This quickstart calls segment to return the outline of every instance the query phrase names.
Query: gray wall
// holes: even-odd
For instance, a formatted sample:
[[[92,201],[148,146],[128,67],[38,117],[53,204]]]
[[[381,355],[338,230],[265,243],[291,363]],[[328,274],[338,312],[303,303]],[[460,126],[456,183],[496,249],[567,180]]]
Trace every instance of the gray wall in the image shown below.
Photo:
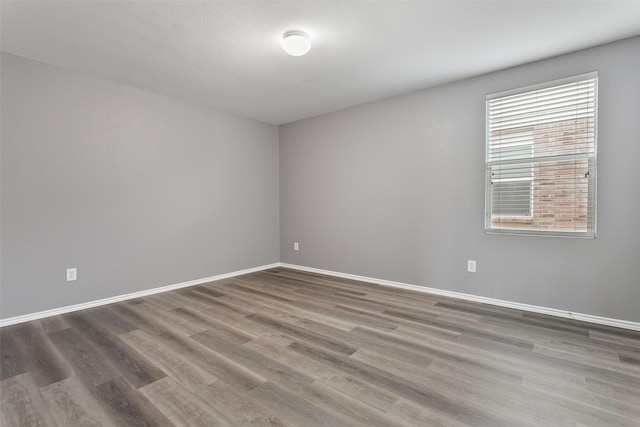
[[[71,72],[3,53],[1,84],[1,296],[0,317],[7,318],[268,264],[279,261],[278,127],[204,108],[179,100]],[[66,283],[65,268],[77,266],[79,281]]]
[[[633,321],[640,321],[640,133],[640,37],[295,123],[277,127],[204,108],[172,98],[97,79],[3,53],[1,83],[0,318],[7,318],[281,261],[289,263],[439,288],[453,291]],[[595,70],[600,72],[598,239],[581,240],[485,235],[483,231],[484,187],[484,98],[489,93]],[[79,281],[66,283],[65,268],[78,267]],[[466,273],[466,259],[478,260],[478,273]],[[293,241],[300,241],[300,251],[292,251]]]
[[[640,321],[640,94],[640,37],[511,69],[282,126],[280,132],[281,261],[294,264],[390,280],[512,301],[632,321]],[[485,94],[592,71],[599,71],[598,236],[596,240],[487,235],[483,234]],[[466,272],[466,259],[477,259],[478,271],[474,274]],[[293,252],[293,241],[300,242],[300,251]]]

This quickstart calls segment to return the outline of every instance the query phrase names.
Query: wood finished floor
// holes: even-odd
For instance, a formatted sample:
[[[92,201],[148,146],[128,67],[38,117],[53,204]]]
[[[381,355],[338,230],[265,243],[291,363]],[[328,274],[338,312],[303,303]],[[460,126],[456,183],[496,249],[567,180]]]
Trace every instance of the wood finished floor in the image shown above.
[[[1,328],[1,426],[241,426],[255,425],[284,426],[640,426],[640,333],[280,268],[8,327]]]

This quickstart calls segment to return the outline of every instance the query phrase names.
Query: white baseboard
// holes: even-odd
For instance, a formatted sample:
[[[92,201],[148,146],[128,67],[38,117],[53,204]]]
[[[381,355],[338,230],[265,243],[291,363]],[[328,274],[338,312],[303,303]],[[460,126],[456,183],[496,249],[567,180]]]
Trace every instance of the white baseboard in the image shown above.
[[[360,281],[381,285],[405,289],[482,303],[560,317],[603,325],[627,329],[631,330],[640,331],[640,323],[573,312],[551,308],[532,305],[508,301],[462,293],[386,280],[332,271],[285,263],[279,263],[281,267]]]
[[[6,326],[53,316],[95,307],[150,295],[211,282],[237,276],[273,268],[280,266],[280,263],[266,265],[242,270],[189,281],[136,292],[78,304],[43,311],[4,319],[0,319],[0,327]]]
[[[366,282],[374,284],[410,290],[494,305],[526,311],[621,328],[640,331],[640,323],[573,312],[551,308],[532,305],[484,297],[427,287],[333,271],[326,270],[303,266],[278,262],[271,264],[237,271],[209,277],[151,289],[63,307],[4,319],[0,319],[0,327],[21,323],[118,302],[197,285],[233,277],[273,268],[280,267]]]

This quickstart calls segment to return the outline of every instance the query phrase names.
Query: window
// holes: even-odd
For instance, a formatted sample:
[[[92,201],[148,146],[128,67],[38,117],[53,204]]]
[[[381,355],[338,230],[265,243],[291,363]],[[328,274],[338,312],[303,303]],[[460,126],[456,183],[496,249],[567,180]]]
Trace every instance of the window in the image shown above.
[[[590,73],[528,88],[488,95],[486,103],[486,185],[485,230],[489,233],[560,236],[595,238],[596,224],[596,173],[597,73]]]

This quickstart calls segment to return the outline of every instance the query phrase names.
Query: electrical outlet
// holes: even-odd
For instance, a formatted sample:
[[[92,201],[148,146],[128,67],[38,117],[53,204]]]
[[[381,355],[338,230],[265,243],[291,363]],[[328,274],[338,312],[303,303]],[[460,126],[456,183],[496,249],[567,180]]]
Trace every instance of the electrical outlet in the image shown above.
[[[76,281],[77,279],[77,268],[69,268],[67,269],[66,270],[66,280],[69,281]]]
[[[299,244],[298,242],[294,242],[294,251],[298,251],[299,249]]]
[[[475,273],[476,271],[476,261],[474,260],[468,260],[467,271],[470,272]]]

